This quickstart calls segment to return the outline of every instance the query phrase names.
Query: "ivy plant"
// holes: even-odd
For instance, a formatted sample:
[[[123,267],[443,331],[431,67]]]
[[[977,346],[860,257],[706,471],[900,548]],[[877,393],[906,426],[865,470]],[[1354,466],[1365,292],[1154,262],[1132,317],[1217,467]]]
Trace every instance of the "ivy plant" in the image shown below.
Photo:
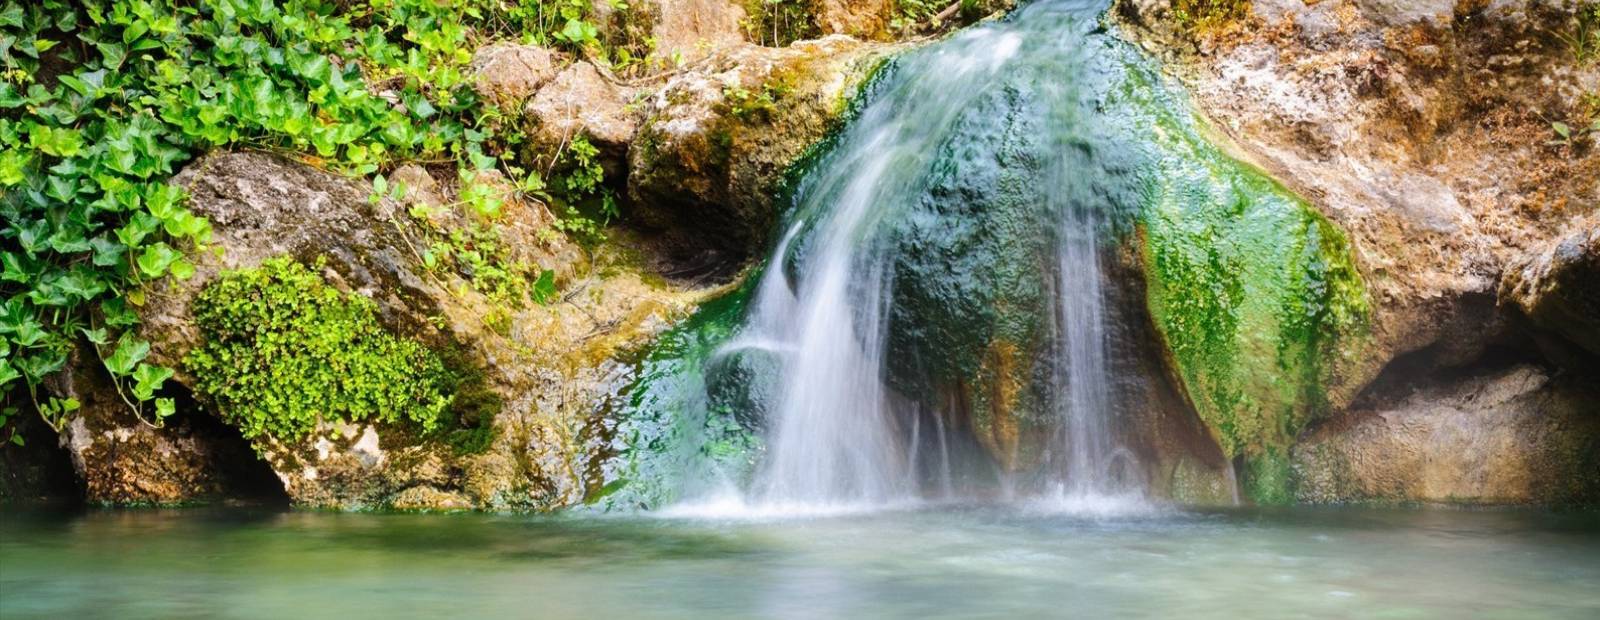
[[[454,162],[466,174],[498,167],[522,187],[541,185],[510,162],[512,148],[480,120],[497,116],[470,88],[467,66],[478,38],[507,23],[512,10],[544,16],[546,2],[388,0],[0,0],[0,343],[0,388],[13,412],[23,397],[58,431],[75,404],[50,398],[41,387],[45,378],[64,367],[75,347],[98,356],[132,410],[152,425],[173,412],[172,402],[159,398],[160,386],[173,372],[145,361],[150,345],[137,337],[138,311],[148,290],[165,277],[187,278],[196,270],[189,257],[208,242],[210,225],[187,208],[184,189],[166,183],[177,168],[204,151],[220,147],[265,149],[297,153],[309,161],[366,176],[405,161]]]

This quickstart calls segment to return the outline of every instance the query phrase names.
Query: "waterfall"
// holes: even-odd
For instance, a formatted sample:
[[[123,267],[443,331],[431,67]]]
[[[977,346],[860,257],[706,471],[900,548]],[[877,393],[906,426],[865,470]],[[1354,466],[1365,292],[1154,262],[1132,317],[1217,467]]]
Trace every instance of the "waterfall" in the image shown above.
[[[1019,272],[1017,265],[1042,265],[1018,276],[1045,292],[1041,306],[1017,316],[1045,315],[1042,354],[1052,367],[1045,406],[1055,436],[1045,447],[1038,491],[1085,496],[1128,491],[1113,470],[1125,455],[1113,440],[1100,261],[1112,206],[1096,190],[1094,161],[1087,162],[1079,86],[1082,37],[1093,30],[1101,7],[1096,2],[1038,2],[1008,21],[969,30],[898,60],[863,110],[801,184],[789,227],[770,257],[741,331],[716,353],[720,357],[759,353],[774,356],[778,387],[766,410],[766,450],[743,494],[743,502],[775,509],[861,506],[954,495],[948,420],[956,417],[925,385],[967,385],[963,376],[938,380],[945,343],[914,322],[907,298],[942,284],[905,276],[944,269],[936,253],[971,261],[976,243],[1010,252],[1011,263],[992,265],[998,271]],[[992,383],[1020,386],[1028,355],[1009,353],[1032,345],[1005,340],[1005,315],[975,306],[968,309],[998,326],[986,341]],[[984,208],[983,198],[963,189],[970,178],[997,179],[1007,191],[1006,210]],[[996,223],[964,237],[942,235],[940,228],[975,209],[967,218]],[[987,407],[998,411],[1028,401],[1012,389]],[[938,299],[978,306],[959,293]],[[967,277],[986,278],[991,266],[981,265]],[[1006,227],[1035,222],[1020,233]]]

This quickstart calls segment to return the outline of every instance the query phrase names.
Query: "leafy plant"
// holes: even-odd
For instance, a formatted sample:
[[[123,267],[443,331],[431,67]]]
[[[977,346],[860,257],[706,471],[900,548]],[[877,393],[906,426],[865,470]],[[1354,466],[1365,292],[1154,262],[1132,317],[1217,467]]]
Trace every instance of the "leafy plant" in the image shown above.
[[[1176,0],[1173,5],[1174,15],[1178,24],[1184,28],[1191,30],[1217,30],[1245,19],[1250,15],[1250,0]]]
[[[746,18],[742,23],[749,38],[759,45],[777,47],[787,46],[795,41],[813,37],[820,31],[812,19],[808,0],[744,0]]]
[[[1586,65],[1600,59],[1600,4],[1593,4],[1587,7],[1580,7],[1574,18],[1575,24],[1571,31],[1556,33],[1572,54],[1576,63],[1580,65]]]
[[[376,304],[364,296],[340,293],[305,265],[284,257],[265,261],[260,267],[227,272],[198,295],[193,311],[203,342],[183,360],[196,379],[196,393],[215,402],[220,415],[253,441],[265,438],[289,440],[305,437],[320,422],[411,422],[425,432],[434,431],[451,406],[459,379],[448,370],[441,357],[417,342],[395,336],[378,324]]]
[[[541,20],[564,19],[559,28],[536,30],[570,46],[591,45],[582,2],[472,0],[455,4],[427,0],[45,0],[0,2],[0,253],[0,390],[9,398],[24,391],[46,422],[58,428],[72,409],[39,394],[42,379],[62,368],[78,342],[90,343],[111,374],[119,392],[141,418],[155,424],[173,411],[171,402],[156,397],[171,371],[143,361],[149,345],[137,338],[138,311],[149,287],[165,276],[187,278],[195,271],[186,255],[206,245],[211,226],[187,208],[185,190],[165,183],[178,166],[205,150],[229,146],[291,151],[354,174],[372,174],[405,159],[456,163],[465,178],[495,167],[521,136],[478,126],[499,113],[476,98],[465,71],[478,36],[509,26],[508,15]],[[468,194],[472,207],[492,218],[498,207],[492,196]],[[542,186],[542,179],[505,166],[524,188]]]

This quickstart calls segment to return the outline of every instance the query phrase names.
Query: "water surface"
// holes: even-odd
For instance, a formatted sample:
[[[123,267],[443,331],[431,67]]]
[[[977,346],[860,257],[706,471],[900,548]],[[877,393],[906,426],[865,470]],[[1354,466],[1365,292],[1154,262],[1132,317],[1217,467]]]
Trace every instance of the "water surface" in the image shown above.
[[[79,515],[0,512],[0,618],[139,617],[298,618],[337,617],[639,617],[706,618],[1144,616],[1193,617],[1600,618],[1600,514],[1517,511],[1313,509],[1108,514],[1062,513],[1056,505],[943,506],[808,519],[738,519],[641,517],[352,514],[231,510],[93,511]]]

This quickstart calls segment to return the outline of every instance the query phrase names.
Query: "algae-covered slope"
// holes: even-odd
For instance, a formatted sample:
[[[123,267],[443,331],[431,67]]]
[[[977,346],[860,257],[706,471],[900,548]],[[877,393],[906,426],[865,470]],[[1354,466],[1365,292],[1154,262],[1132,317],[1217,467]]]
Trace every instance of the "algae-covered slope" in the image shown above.
[[[1257,502],[1288,502],[1287,450],[1307,423],[1329,410],[1330,404],[1346,402],[1361,385],[1342,371],[1369,351],[1369,301],[1345,234],[1301,198],[1256,167],[1225,153],[1182,95],[1164,84],[1151,63],[1120,42],[1116,46],[1128,72],[1107,94],[1108,108],[1123,111],[1125,131],[1135,133],[1152,156],[1143,171],[1135,226],[1146,278],[1148,309],[1169,353],[1169,362],[1197,412],[1228,457],[1245,456],[1244,488]]]

